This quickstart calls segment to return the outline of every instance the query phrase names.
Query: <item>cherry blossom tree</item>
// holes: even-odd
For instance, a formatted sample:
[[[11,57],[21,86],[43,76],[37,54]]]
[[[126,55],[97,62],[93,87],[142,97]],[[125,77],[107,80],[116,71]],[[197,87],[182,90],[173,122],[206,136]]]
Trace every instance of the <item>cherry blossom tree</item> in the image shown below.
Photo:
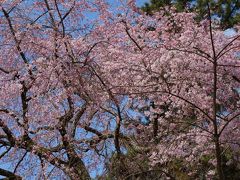
[[[105,17],[100,16],[107,16],[107,4],[102,1],[62,1],[50,0],[26,2],[18,0],[14,1],[1,1],[1,65],[0,69],[1,77],[0,103],[1,149],[1,160],[6,163],[10,162],[14,167],[10,169],[1,169],[0,174],[9,178],[20,178],[20,175],[26,178],[35,174],[40,178],[47,179],[53,176],[68,177],[72,179],[90,179],[89,169],[96,169],[97,163],[101,163],[105,154],[112,151],[114,144],[118,153],[120,150],[120,145],[118,139],[119,134],[120,108],[119,100],[113,95],[100,75],[101,71],[94,59],[89,59],[89,54],[98,42],[92,42],[88,35]],[[102,19],[93,18],[97,12]],[[116,129],[113,124],[117,118]]]
[[[166,166],[176,158],[193,167],[188,173],[188,177],[196,177],[198,161],[207,155],[209,168],[205,171],[208,178],[215,177],[226,179],[224,169],[228,163],[239,165],[239,87],[240,83],[239,62],[239,34],[229,37],[212,22],[210,9],[207,19],[197,23],[193,13],[177,13],[169,7],[170,15],[162,10],[149,18],[135,6],[135,1],[120,1],[115,13],[107,2],[96,0],[87,1],[81,0],[55,1],[57,0],[29,1],[13,0],[15,1],[1,1],[0,72],[1,83],[0,94],[0,161],[11,164],[11,169],[0,167],[0,175],[17,179],[35,176],[41,179],[56,177],[74,179],[91,179],[90,175],[113,157],[120,163],[124,161],[124,155],[130,147],[146,154],[138,158],[148,159],[149,171],[156,166],[163,168],[157,169],[166,177],[175,178]],[[135,111],[143,109],[144,115]],[[143,123],[143,117],[148,121],[147,125]],[[224,159],[228,155],[228,162]],[[129,173],[126,178],[130,178]]]
[[[131,99],[139,99],[138,103],[150,107],[146,115],[150,118],[151,123],[150,127],[142,126],[139,131],[149,131],[139,138],[139,142],[148,142],[152,139],[154,143],[148,145],[152,151],[151,159],[152,163],[162,167],[175,158],[184,159],[185,164],[191,163],[196,165],[200,159],[207,156],[210,165],[207,171],[209,179],[216,173],[219,179],[225,179],[225,169],[227,165],[233,163],[235,167],[239,166],[239,145],[238,141],[239,115],[239,58],[238,54],[239,48],[239,34],[228,37],[211,20],[211,13],[209,9],[207,20],[197,23],[194,19],[194,13],[176,13],[170,9],[173,13],[160,12],[151,17],[143,15],[137,15],[133,7],[133,12],[128,12],[117,17],[115,22],[103,29],[104,38],[109,40],[105,51],[105,62],[101,56],[102,66],[108,73],[112,73],[112,83],[117,94],[126,93]],[[225,163],[225,157],[231,154],[229,161]],[[103,49],[99,48],[97,54],[104,53]],[[193,177],[196,172],[192,171],[188,175]],[[151,139],[146,135],[152,132]]]

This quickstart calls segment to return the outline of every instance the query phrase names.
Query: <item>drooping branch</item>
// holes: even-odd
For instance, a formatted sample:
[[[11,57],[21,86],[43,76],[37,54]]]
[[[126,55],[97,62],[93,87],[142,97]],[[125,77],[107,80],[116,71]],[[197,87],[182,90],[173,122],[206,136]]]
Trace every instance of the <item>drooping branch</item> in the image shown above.
[[[8,179],[21,180],[22,178],[18,175],[16,175],[16,174],[4,169],[0,168],[0,175],[3,176],[7,177]]]
[[[15,167],[13,172],[16,173],[17,170],[20,165],[26,156],[28,152],[26,151],[19,161],[18,162],[16,166],[17,167]]]
[[[13,27],[13,25],[8,12],[2,7],[2,10],[5,17],[7,21],[11,32],[16,45],[16,47],[21,57],[26,64],[28,63],[28,61],[20,45],[21,41],[17,39],[16,33]]]
[[[14,147],[16,140],[12,132],[8,127],[3,121],[4,120],[0,119],[0,128],[1,126],[3,130],[5,134],[6,134],[9,141],[12,147],[13,145]]]
[[[5,151],[0,155],[0,159],[4,157],[11,149],[13,147],[9,146],[6,151]]]

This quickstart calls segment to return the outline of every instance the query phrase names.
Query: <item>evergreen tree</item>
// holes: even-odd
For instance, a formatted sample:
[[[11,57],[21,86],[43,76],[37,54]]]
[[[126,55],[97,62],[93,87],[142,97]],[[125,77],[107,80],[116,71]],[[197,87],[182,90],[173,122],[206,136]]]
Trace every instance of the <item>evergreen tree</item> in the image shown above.
[[[197,14],[196,20],[201,20],[206,17],[208,9],[208,3],[209,5],[211,10],[211,14],[215,17],[219,18],[220,22],[220,26],[223,30],[224,29],[230,28],[239,23],[240,19],[240,1],[238,0],[173,0],[151,0],[150,3],[145,3],[145,4],[142,8],[142,10],[146,12],[147,14],[152,15],[154,12],[167,6],[175,7],[178,12],[189,11],[198,13]]]

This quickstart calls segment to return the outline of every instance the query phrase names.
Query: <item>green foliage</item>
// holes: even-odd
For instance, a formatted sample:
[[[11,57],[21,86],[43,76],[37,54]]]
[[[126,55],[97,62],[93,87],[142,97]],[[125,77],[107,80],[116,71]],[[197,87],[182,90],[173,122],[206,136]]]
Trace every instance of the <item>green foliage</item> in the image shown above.
[[[207,17],[208,11],[208,4],[209,4],[211,11],[212,15],[215,17],[219,18],[220,22],[220,27],[223,29],[231,28],[232,27],[240,22],[240,1],[238,0],[151,0],[150,3],[146,3],[142,8],[142,10],[146,12],[147,14],[152,15],[154,12],[164,8],[167,6],[175,7],[178,12],[187,11],[196,12],[197,14],[196,20],[201,20]]]
[[[215,167],[211,162],[214,158],[214,154],[212,153],[204,155],[197,161],[191,164],[183,158],[175,158],[169,159],[168,163],[162,164],[156,164],[155,166],[151,166],[147,155],[144,151],[140,152],[135,150],[134,148],[128,147],[126,154],[119,155],[113,154],[109,161],[107,165],[107,169],[106,174],[97,178],[100,180],[127,180],[144,179],[148,180],[166,179],[166,177],[177,180],[191,180],[193,179],[206,180],[209,170],[215,171]],[[234,158],[233,154],[230,150],[226,150],[222,157],[223,163],[223,168],[225,179],[238,180],[240,176],[239,163]],[[212,177],[213,180],[218,180],[216,172]]]
[[[105,175],[104,179],[118,180],[119,179],[132,179],[133,176],[141,174],[143,172],[147,171],[149,167],[149,162],[147,158],[143,155],[139,156],[139,154],[132,149],[129,149],[127,154],[118,155],[114,154],[111,158],[107,166],[108,170],[107,174]]]

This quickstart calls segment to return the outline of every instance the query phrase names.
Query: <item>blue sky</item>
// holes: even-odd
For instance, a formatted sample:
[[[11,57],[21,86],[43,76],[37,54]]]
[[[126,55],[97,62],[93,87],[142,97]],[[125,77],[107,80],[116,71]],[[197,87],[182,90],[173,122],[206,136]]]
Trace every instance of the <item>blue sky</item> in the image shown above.
[[[149,2],[151,1],[149,0],[136,0],[137,6],[139,6],[140,7],[144,5],[144,3]],[[109,0],[110,3],[114,5],[116,4],[118,0]]]
[[[144,5],[144,3],[151,1],[149,0],[135,0],[137,1],[137,5],[140,6]]]

